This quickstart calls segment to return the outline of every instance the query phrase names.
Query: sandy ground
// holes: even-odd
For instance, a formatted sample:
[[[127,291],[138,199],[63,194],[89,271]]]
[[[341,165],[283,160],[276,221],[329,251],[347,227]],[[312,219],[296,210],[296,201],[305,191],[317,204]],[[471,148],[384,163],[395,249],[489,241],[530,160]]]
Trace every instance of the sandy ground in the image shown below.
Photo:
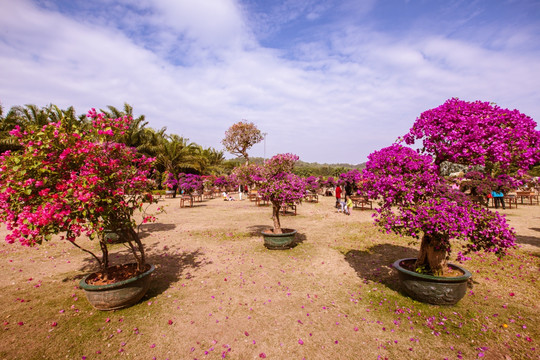
[[[13,304],[0,312],[5,322],[15,323],[18,316],[27,325],[5,331],[5,344],[0,346],[0,357],[13,358],[80,358],[99,351],[104,355],[87,358],[115,358],[119,351],[128,358],[190,359],[195,358],[221,358],[223,353],[233,359],[251,359],[265,356],[276,359],[327,358],[356,359],[361,348],[365,358],[391,356],[415,348],[414,358],[440,358],[443,353],[454,359],[457,354],[448,350],[448,341],[465,354],[473,354],[459,339],[430,338],[431,346],[418,349],[408,342],[419,331],[403,327],[403,334],[387,332],[372,302],[364,300],[376,295],[379,281],[385,278],[379,306],[395,291],[391,262],[398,257],[414,256],[418,247],[401,239],[378,232],[371,224],[372,210],[354,210],[350,217],[337,212],[332,197],[320,197],[319,203],[304,203],[298,206],[298,215],[282,215],[282,227],[297,229],[298,246],[288,251],[270,251],[263,247],[260,231],[272,226],[270,206],[258,206],[248,200],[227,202],[219,198],[196,203],[194,207],[180,208],[178,199],[161,199],[158,205],[166,207],[156,223],[144,225],[141,234],[147,249],[148,261],[156,265],[155,281],[143,303],[128,309],[104,315],[91,309],[83,300],[69,302],[85,295],[76,286],[81,275],[95,268],[91,258],[69,244],[58,239],[33,249],[2,243],[0,249],[0,303]],[[528,253],[540,256],[540,206],[521,205],[516,209],[503,210],[508,220],[517,232],[519,245]],[[128,252],[119,244],[112,248],[112,262],[123,263]],[[38,315],[17,302],[23,296],[33,299],[29,306],[44,306]],[[70,350],[54,350],[64,337],[81,345]],[[48,324],[51,320],[59,324],[52,333]],[[96,247],[94,243],[81,239],[81,245]],[[383,345],[395,341],[394,350]],[[138,329],[135,342],[133,332],[128,327]],[[1,227],[0,238],[4,238],[6,229]],[[84,327],[74,320],[84,318]],[[104,322],[107,316],[118,323]],[[103,336],[102,331],[111,331],[109,337]],[[35,337],[46,341],[30,342]],[[467,310],[458,307],[454,313]],[[464,307],[472,304],[463,301]]]

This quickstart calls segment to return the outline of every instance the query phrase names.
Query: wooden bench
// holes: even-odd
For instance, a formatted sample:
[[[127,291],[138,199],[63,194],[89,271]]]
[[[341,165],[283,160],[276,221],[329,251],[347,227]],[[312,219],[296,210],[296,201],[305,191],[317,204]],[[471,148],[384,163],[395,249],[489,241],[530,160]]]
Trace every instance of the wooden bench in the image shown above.
[[[510,209],[512,209],[512,205],[513,203],[515,207],[517,210],[517,197],[513,195],[507,195],[503,196],[503,201],[507,204]]]
[[[180,197],[180,207],[183,207],[188,206],[193,207],[193,197],[188,195],[185,195]],[[188,204],[190,205],[187,205]]]
[[[248,199],[251,201],[256,201],[258,197],[258,193],[255,191],[251,191],[248,195]]]
[[[532,192],[522,192],[518,191],[517,193],[516,191],[516,197],[520,199],[522,205],[523,203],[524,205],[524,199],[528,199],[530,205],[533,205],[533,201],[536,202],[537,206],[539,203],[539,195]]]
[[[351,196],[351,199],[353,203],[353,209],[356,208],[363,210],[368,208],[371,210],[373,209],[373,205],[371,200],[370,200],[365,196]]]
[[[263,197],[257,196],[255,202],[256,205],[259,206],[269,205],[269,201],[262,198]]]
[[[294,211],[294,215],[297,215],[297,208],[296,204],[285,204],[281,206],[280,210],[282,214],[286,215],[290,208],[291,212]]]
[[[318,198],[318,194],[314,193],[316,194],[306,194],[305,198],[306,200],[306,202],[311,202],[318,203],[319,199]]]

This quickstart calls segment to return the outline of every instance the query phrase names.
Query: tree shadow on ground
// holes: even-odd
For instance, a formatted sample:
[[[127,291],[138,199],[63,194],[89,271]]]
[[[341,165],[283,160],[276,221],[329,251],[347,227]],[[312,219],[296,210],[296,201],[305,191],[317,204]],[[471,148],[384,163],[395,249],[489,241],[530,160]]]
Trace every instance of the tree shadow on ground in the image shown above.
[[[152,244],[145,245],[146,263],[154,265],[156,269],[152,275],[153,279],[150,288],[145,296],[150,297],[156,296],[167,290],[171,284],[177,282],[182,278],[188,279],[194,277],[193,273],[202,267],[213,263],[205,258],[205,254],[201,249],[179,252],[174,249],[170,249],[167,247],[158,249],[159,241]],[[124,248],[119,251],[112,251],[109,256],[111,265],[130,263],[135,261],[129,249]],[[63,280],[64,282],[83,278],[87,274],[96,270],[97,266],[95,259],[89,256],[83,259],[83,264],[80,268],[81,274]]]
[[[529,236],[522,236],[518,235],[517,237],[516,235],[516,242],[519,244],[525,244],[532,245],[538,247],[540,247],[540,239],[539,237]]]
[[[147,237],[156,232],[164,232],[168,231],[173,230],[176,228],[176,224],[150,223],[148,224],[144,224],[140,227],[140,231],[139,236],[142,239]]]
[[[363,251],[359,250],[349,250],[345,255],[345,259],[356,272],[358,276],[366,282],[370,281],[382,284],[395,291],[399,291],[399,283],[397,274],[391,265],[398,259],[413,257],[417,257],[419,251],[406,247],[387,244],[381,244],[373,246],[367,250]]]
[[[252,225],[254,226],[249,226],[248,229],[250,236],[262,236],[261,233],[264,230],[272,229],[272,226],[270,225]]]

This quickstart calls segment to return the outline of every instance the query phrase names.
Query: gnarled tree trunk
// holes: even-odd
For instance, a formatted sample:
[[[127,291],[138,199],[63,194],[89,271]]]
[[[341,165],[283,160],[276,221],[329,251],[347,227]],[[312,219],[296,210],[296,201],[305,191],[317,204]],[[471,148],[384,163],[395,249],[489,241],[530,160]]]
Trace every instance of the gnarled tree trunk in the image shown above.
[[[274,203],[275,202],[272,203],[273,207],[273,213],[272,215],[274,227],[274,234],[282,234],[282,230],[280,224],[279,213],[281,205],[282,204]]]
[[[421,269],[422,273],[426,272],[436,276],[441,276],[447,267],[447,257],[448,253],[447,250],[448,242],[441,236],[426,234],[424,234],[421,243],[419,255],[415,264],[415,269]]]

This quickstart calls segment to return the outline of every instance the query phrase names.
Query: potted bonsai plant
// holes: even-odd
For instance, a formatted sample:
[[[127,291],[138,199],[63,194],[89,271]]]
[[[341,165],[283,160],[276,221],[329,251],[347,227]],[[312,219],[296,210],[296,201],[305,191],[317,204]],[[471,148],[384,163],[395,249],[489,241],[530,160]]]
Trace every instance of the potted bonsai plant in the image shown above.
[[[91,255],[99,265],[98,271],[84,278],[80,283],[92,305],[99,309],[114,309],[132,305],[142,297],[148,288],[150,275],[155,270],[152,265],[147,264],[143,245],[139,237],[134,212],[145,209],[144,205],[155,202],[151,192],[155,184],[149,177],[153,160],[137,154],[135,149],[113,141],[115,134],[119,134],[129,127],[131,119],[127,117],[110,119],[92,109],[87,115],[93,121],[90,130],[82,130],[63,120],[45,125],[41,128],[23,131],[17,127],[10,133],[19,140],[23,148],[20,152],[8,152],[0,156],[0,221],[5,222],[10,233],[5,237],[8,243],[20,242],[23,246],[31,246],[51,239],[52,235],[63,234],[62,238]],[[134,264],[118,264],[110,267],[107,232],[111,230],[117,233],[131,252],[135,260]],[[82,247],[76,241],[82,234],[98,241],[101,254]],[[143,212],[141,223],[152,221],[154,217]]]
[[[193,196],[196,191],[199,196],[202,202],[203,184],[202,178],[198,175],[194,174],[190,174],[180,173],[178,177],[178,188],[182,191],[182,195],[181,204],[188,198],[192,206],[193,204]]]
[[[439,167],[443,161],[480,166],[485,173],[492,174],[512,171],[517,175],[539,160],[540,133],[534,129],[536,125],[530,118],[514,110],[501,109],[488,103],[477,102],[469,103],[454,98],[437,108],[424,112],[404,139],[407,143],[412,144],[416,138],[424,138],[422,151],[428,154],[423,155],[413,149],[396,144],[371,154],[363,172],[364,178],[363,189],[371,199],[378,200],[380,205],[375,214],[375,222],[382,230],[421,239],[420,252],[416,259],[402,259],[395,262],[404,290],[412,297],[425,302],[437,304],[454,304],[463,297],[470,273],[456,265],[448,265],[452,241],[460,239],[465,251],[458,252],[457,259],[465,261],[467,253],[483,250],[502,255],[515,244],[515,232],[509,228],[504,216],[475,204],[459,190],[455,190],[439,175]],[[462,274],[456,277],[445,277],[445,273],[452,268]]]
[[[262,233],[266,247],[272,249],[284,249],[290,247],[295,238],[296,230],[290,229],[282,229],[280,221],[280,210],[282,206],[295,203],[304,197],[306,193],[306,184],[304,179],[292,173],[295,162],[300,158],[292,154],[279,154],[266,161],[260,172],[257,176],[260,180],[259,185],[259,194],[263,200],[271,201],[272,207],[273,229],[265,230]]]
[[[175,198],[176,196],[176,192],[178,188],[178,181],[173,173],[167,172],[163,174],[164,179],[163,183],[166,187],[166,195],[171,196],[169,197]]]
[[[363,192],[371,199],[380,201],[375,213],[375,224],[385,231],[421,239],[420,252],[417,259],[400,259],[393,266],[398,270],[404,291],[417,300],[437,304],[454,304],[464,296],[470,273],[456,265],[448,265],[447,261],[451,250],[451,240],[458,239],[469,240],[467,251],[478,251],[483,249],[501,254],[508,248],[514,246],[515,233],[509,229],[504,217],[472,203],[463,193],[450,187],[437,173],[431,157],[418,154],[414,149],[395,144],[371,154],[364,170]],[[462,274],[457,277],[445,277],[450,268]],[[457,259],[465,259],[465,254],[460,252]]]

